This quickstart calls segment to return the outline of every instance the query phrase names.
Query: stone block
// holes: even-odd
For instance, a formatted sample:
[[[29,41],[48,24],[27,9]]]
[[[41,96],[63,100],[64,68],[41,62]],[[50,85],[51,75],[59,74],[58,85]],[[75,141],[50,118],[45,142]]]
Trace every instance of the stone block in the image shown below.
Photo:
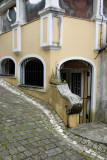
[[[71,128],[78,127],[79,125],[79,114],[71,114],[73,115],[68,115],[68,126]]]

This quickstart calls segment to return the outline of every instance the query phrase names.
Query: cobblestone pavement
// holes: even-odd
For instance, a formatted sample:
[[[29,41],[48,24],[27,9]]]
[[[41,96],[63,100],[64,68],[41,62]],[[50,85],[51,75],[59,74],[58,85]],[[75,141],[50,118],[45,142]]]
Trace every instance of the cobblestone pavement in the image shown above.
[[[5,89],[0,86],[0,160],[19,160],[23,159],[31,160],[35,159],[36,160],[42,160],[40,159],[47,160],[80,160],[87,159],[87,160],[94,159],[92,160],[99,159],[107,159],[107,147],[104,145],[84,138],[71,133],[71,130],[65,127],[62,121],[56,113],[52,107],[44,103],[37,99],[27,95],[11,86],[1,81],[0,80],[0,84],[15,93],[12,93]]]

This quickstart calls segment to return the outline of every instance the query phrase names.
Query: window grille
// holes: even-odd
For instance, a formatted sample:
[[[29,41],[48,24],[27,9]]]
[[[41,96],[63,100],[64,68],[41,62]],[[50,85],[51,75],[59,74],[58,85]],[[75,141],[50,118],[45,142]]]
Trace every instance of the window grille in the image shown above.
[[[43,82],[44,84],[43,80],[44,70],[43,64],[39,59],[35,58],[29,58],[27,59],[22,63],[21,68],[21,74],[22,82],[20,82],[24,85],[29,85],[34,86],[43,87]]]
[[[1,74],[4,75],[8,75],[6,76],[11,75],[15,75],[15,65],[13,61],[14,60],[9,59],[5,59],[1,64]]]

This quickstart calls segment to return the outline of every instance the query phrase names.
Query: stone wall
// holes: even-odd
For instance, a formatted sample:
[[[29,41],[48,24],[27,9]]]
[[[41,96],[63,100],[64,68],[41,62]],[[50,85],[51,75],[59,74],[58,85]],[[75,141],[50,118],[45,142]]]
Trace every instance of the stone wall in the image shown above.
[[[50,102],[50,103],[61,118],[64,122],[65,124],[66,126],[67,124],[67,114],[65,106],[68,105],[69,106],[70,105],[67,99],[63,98],[59,92],[58,91],[55,85],[51,85],[51,93],[50,97],[51,95]]]
[[[68,125],[68,115],[77,114],[81,112],[82,108],[82,103],[83,103],[80,97],[76,95],[71,92],[68,86],[68,84],[63,84],[61,85],[51,85],[50,101],[49,103],[53,106],[56,111],[63,121],[64,121],[65,125]],[[75,119],[74,120],[75,122]]]
[[[96,115],[96,119],[105,123],[107,123],[107,52],[104,52],[100,54],[98,58],[99,62],[98,69],[98,80],[97,95],[97,101],[96,110],[97,114]]]

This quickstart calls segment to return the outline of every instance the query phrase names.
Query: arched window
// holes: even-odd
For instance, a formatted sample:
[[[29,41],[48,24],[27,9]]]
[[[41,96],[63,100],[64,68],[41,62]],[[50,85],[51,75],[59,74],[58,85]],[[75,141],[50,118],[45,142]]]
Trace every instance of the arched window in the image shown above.
[[[9,58],[6,58],[8,59],[3,60],[1,64],[1,74],[4,75],[15,75],[15,64],[13,60]]]
[[[34,86],[43,87],[43,82],[44,84],[43,79],[44,79],[43,77],[44,73],[44,69],[43,64],[38,58],[30,57],[32,58],[29,58],[23,61],[23,63],[21,65],[21,76],[20,74],[21,80],[21,84],[24,85],[29,85]]]

